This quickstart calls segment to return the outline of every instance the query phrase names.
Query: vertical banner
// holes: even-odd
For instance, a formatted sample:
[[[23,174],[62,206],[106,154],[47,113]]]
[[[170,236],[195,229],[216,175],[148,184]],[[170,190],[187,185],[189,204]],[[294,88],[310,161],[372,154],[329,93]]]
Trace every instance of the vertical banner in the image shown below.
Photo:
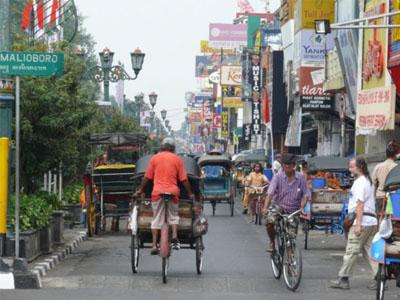
[[[261,134],[261,102],[259,101],[253,101],[252,104],[252,132],[254,135],[258,135]]]
[[[252,101],[260,101],[261,83],[261,73],[260,56],[256,54],[252,54],[251,57],[251,70],[249,78],[249,82],[251,86],[252,97]]]
[[[249,145],[251,141],[251,130],[252,124],[246,123],[248,124],[243,124],[243,143],[242,148],[248,148]]]
[[[206,122],[212,122],[213,120],[213,101],[210,99],[205,99],[203,103],[203,120]]]
[[[223,109],[223,110],[221,114],[221,136],[224,137],[229,137],[229,113],[227,109]]]

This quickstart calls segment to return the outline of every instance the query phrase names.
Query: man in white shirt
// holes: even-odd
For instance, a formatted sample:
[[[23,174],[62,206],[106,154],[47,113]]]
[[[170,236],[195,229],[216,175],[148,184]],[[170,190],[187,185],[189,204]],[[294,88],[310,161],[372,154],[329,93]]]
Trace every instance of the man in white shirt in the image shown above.
[[[350,289],[349,278],[358,256],[361,252],[364,258],[369,262],[371,269],[372,281],[368,288],[372,289],[376,289],[376,282],[375,277],[378,270],[378,264],[369,260],[369,255],[372,242],[374,236],[377,231],[377,221],[375,203],[375,188],[369,175],[367,164],[363,157],[358,157],[350,161],[349,166],[349,171],[357,178],[354,182],[350,193],[348,209],[349,217],[353,222],[348,234],[348,238],[346,248],[346,252],[343,258],[343,263],[338,275],[338,279],[330,282],[330,288]]]
[[[282,168],[281,161],[281,154],[277,154],[274,161],[272,165],[272,168],[275,176]]]

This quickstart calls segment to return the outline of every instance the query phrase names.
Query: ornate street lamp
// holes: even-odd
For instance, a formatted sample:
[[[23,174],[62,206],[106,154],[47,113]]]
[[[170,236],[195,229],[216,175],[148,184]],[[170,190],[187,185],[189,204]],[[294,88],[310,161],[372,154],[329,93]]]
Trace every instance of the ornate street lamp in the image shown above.
[[[169,120],[165,120],[165,126],[168,127],[169,127],[170,121]]]
[[[163,121],[165,121],[167,115],[167,111],[165,109],[161,111],[161,116]]]
[[[91,67],[88,71],[87,77],[88,77],[98,82],[103,82],[104,86],[104,101],[109,102],[109,86],[110,82],[115,82],[129,80],[133,80],[137,79],[138,75],[142,68],[144,60],[145,54],[138,49],[131,53],[131,58],[132,68],[136,76],[131,77],[121,65],[112,66],[115,53],[106,48],[101,52],[99,53],[101,66],[97,66]]]
[[[153,111],[154,109],[154,108],[157,102],[158,95],[154,92],[153,91],[150,95],[149,93],[149,101],[152,108]]]

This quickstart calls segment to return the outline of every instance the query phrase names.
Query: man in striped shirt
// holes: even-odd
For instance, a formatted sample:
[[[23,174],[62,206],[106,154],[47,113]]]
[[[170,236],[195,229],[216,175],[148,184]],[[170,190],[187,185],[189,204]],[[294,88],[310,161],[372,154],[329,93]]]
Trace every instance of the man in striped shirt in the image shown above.
[[[282,159],[283,169],[277,174],[273,178],[269,187],[267,196],[263,210],[264,213],[267,213],[266,222],[267,231],[270,241],[270,245],[267,249],[268,252],[272,252],[275,248],[275,230],[274,225],[277,219],[277,213],[267,209],[269,209],[271,205],[278,211],[281,213],[290,214],[300,209],[304,209],[308,199],[307,184],[305,177],[300,173],[295,171],[296,160],[296,156],[292,154],[284,154]],[[297,235],[297,226],[293,229],[293,233]],[[296,224],[298,224],[298,217],[296,220]]]

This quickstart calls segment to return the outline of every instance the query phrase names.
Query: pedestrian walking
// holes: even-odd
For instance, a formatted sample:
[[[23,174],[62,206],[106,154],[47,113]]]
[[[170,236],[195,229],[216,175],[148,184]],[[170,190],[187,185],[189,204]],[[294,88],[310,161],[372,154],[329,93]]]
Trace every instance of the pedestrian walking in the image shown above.
[[[386,150],[386,160],[375,167],[372,174],[372,181],[376,189],[376,211],[380,220],[384,213],[384,209],[385,197],[386,193],[384,191],[384,184],[389,173],[397,164],[395,163],[397,151],[393,145],[389,144]]]
[[[345,254],[343,258],[343,263],[338,275],[337,280],[330,281],[330,288],[350,289],[349,279],[359,254],[362,253],[365,260],[369,262],[371,270],[371,276],[372,280],[368,288],[372,289],[376,289],[376,282],[375,277],[377,273],[378,264],[368,259],[372,242],[374,236],[377,231],[377,223],[375,201],[375,188],[370,177],[367,164],[365,160],[362,156],[358,156],[356,159],[352,159],[349,164],[349,170],[356,178],[351,189],[348,207],[348,216],[346,221],[351,225],[350,229],[348,233],[348,237]]]
[[[281,158],[282,158],[281,154],[277,154],[274,161],[272,165],[272,170],[273,168],[274,175],[278,174],[281,169],[282,169]]]

